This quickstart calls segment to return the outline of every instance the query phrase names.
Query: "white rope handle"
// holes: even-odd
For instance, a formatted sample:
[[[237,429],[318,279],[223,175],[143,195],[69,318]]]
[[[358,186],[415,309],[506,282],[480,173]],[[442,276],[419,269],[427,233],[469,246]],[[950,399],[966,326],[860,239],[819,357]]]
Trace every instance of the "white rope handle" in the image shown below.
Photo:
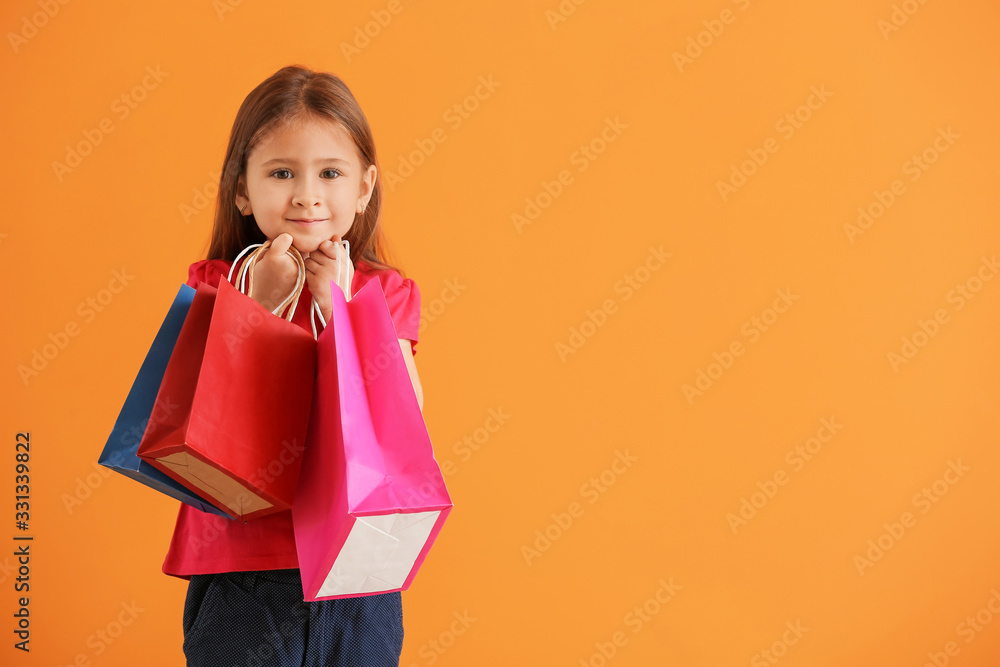
[[[249,296],[247,281],[249,279],[251,289],[253,280],[252,273],[257,261],[270,244],[269,242],[261,244],[252,244],[241,251],[233,262],[226,280],[232,284],[233,274],[241,258],[250,251],[255,250],[240,266],[235,285],[239,291]],[[286,253],[296,260],[298,273],[293,291],[276,307],[270,312],[280,317],[281,312],[289,308],[284,317],[291,322],[298,301],[298,297],[305,285],[305,271],[303,262],[297,250],[290,246]]]
[[[278,316],[287,308],[289,309],[284,318],[291,322],[301,292],[305,285],[305,268],[301,256],[295,248],[291,245],[286,253],[296,261],[298,273],[293,291],[271,312]],[[248,259],[240,273],[240,282],[245,288],[248,295],[252,292],[253,280],[253,271],[257,262],[263,254],[265,249],[271,244],[267,242],[252,255]],[[249,286],[245,285],[248,278]]]
[[[321,309],[318,303],[313,298],[310,313],[310,321],[312,328],[314,338],[318,338],[316,322],[317,317],[325,330],[328,323],[322,313]],[[345,297],[346,301],[350,301],[351,297],[350,293],[354,275],[353,265],[349,265],[350,267],[349,274],[347,278],[347,289],[345,292]],[[342,241],[348,260],[350,257],[350,250],[349,241],[344,240]]]
[[[240,260],[246,253],[252,249],[262,246],[264,244],[252,244],[241,251],[235,259],[230,269],[227,279],[232,285],[232,279],[233,273],[236,268],[239,264]],[[243,291],[243,286],[242,285],[238,287]]]
[[[310,316],[310,321],[312,328],[314,339],[318,338],[318,333],[315,319],[318,317],[325,330],[327,323],[317,302],[313,298]]]

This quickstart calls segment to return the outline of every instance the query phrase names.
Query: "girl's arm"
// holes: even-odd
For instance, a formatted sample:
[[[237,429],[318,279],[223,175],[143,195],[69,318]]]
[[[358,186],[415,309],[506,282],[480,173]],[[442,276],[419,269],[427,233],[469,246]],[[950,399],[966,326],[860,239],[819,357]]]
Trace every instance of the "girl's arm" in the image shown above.
[[[409,374],[421,412],[423,408],[423,395],[422,388],[412,351],[411,345],[411,341],[407,339],[398,339]]]

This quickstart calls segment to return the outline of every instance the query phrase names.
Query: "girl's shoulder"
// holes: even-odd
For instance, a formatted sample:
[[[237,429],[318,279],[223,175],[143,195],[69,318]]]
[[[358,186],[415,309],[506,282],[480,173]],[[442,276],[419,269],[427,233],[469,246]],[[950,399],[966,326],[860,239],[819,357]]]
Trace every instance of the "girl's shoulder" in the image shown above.
[[[399,272],[393,269],[376,269],[360,259],[355,265],[355,275],[352,289],[355,294],[370,280],[379,279],[398,338],[411,340],[411,353],[416,354],[416,344],[419,334],[421,312],[420,293],[416,283],[411,278],[403,278]]]
[[[189,266],[187,284],[192,287],[196,287],[201,283],[206,283],[214,287],[218,287],[220,280],[228,275],[232,263],[230,260],[218,259],[204,259],[193,263]]]
[[[405,302],[415,299],[419,305],[419,290],[415,282],[409,278],[404,278],[396,269],[387,269],[375,268],[362,259],[355,262],[356,277],[361,275],[361,282],[355,287],[355,291],[372,279],[378,278],[388,301]]]

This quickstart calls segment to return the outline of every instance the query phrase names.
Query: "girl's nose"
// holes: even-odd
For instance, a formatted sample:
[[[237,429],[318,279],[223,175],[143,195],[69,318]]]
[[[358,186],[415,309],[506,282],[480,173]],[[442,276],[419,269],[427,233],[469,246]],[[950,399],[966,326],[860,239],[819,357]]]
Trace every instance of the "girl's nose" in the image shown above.
[[[312,182],[307,179],[300,180],[293,197],[293,204],[305,207],[310,207],[319,203],[319,198],[317,194],[317,188]]]

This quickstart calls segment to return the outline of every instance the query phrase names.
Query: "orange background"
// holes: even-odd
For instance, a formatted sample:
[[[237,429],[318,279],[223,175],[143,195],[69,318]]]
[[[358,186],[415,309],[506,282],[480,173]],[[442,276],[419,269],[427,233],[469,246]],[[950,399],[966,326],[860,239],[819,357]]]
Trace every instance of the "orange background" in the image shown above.
[[[22,665],[180,665],[185,582],[160,573],[178,503],[94,465],[170,299],[208,243],[217,177],[232,122],[245,94],[284,64],[301,64],[340,75],[353,90],[373,126],[385,178],[411,153],[421,164],[387,191],[383,222],[399,263],[421,288],[426,319],[416,359],[426,395],[425,418],[456,507],[404,601],[404,665],[925,665],[993,665],[1000,654],[1000,619],[988,606],[1000,584],[998,354],[1000,285],[988,263],[998,250],[998,7],[989,1],[810,3],[714,0],[677,3],[426,2],[301,3],[236,2],[98,3],[10,0],[0,11],[8,45],[2,55],[5,201],[0,248],[8,313],[0,368],[4,369],[3,554],[13,554],[15,433],[31,432],[31,653],[13,650],[14,556],[0,557],[0,663]],[[70,324],[75,333],[37,375],[23,381],[17,370]],[[107,289],[116,269],[133,277],[98,313],[79,306]],[[132,601],[142,610],[112,643],[96,640]],[[888,204],[865,230],[850,232],[861,206],[879,214],[879,198]],[[88,154],[66,174],[52,168],[80,145]],[[375,36],[348,58],[342,49],[367,28]],[[651,246],[671,255],[655,271],[644,270]],[[687,398],[701,371],[715,376],[702,394]],[[903,364],[904,338],[921,347]],[[583,345],[560,358],[558,343]],[[518,230],[512,214],[535,216]],[[489,410],[509,415],[497,429]]]

